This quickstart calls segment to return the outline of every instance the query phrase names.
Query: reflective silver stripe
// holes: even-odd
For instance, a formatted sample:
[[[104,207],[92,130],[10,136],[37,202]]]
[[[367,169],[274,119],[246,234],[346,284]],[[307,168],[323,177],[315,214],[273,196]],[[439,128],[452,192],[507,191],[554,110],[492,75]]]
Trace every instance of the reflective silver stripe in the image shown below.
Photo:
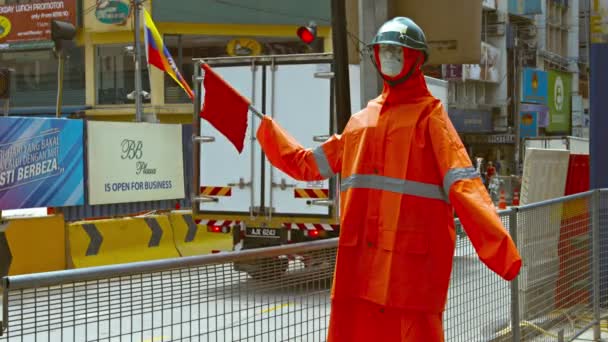
[[[437,199],[447,201],[446,197],[441,186],[413,181],[375,175],[366,175],[354,174],[343,180],[341,184],[341,191],[344,191],[350,188],[364,188],[388,191],[403,194],[433,199]]]
[[[334,173],[330,166],[326,155],[322,147],[323,146],[319,146],[313,150],[313,155],[315,159],[319,172],[324,178],[328,178],[334,175]]]
[[[445,194],[449,195],[449,192],[452,185],[457,181],[465,179],[472,179],[480,177],[480,174],[476,170],[476,169],[472,167],[466,168],[458,168],[450,169],[446,174],[443,182],[444,190]]]

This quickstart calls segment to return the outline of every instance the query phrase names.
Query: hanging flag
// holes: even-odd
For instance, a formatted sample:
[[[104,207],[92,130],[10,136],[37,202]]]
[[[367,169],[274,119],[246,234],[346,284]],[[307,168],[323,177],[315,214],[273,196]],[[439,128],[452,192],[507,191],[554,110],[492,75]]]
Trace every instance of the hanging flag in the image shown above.
[[[244,142],[247,126],[247,116],[250,104],[250,101],[244,97],[239,93],[220,76],[206,64],[202,64],[204,99],[200,116],[206,120],[228,139],[235,147],[240,154],[243,150]]]
[[[144,26],[144,33],[146,56],[148,65],[152,65],[167,73],[184,90],[191,99],[193,99],[193,93],[190,87],[179,71],[176,64],[164,43],[150,15],[145,8],[143,8],[144,18],[143,24]]]

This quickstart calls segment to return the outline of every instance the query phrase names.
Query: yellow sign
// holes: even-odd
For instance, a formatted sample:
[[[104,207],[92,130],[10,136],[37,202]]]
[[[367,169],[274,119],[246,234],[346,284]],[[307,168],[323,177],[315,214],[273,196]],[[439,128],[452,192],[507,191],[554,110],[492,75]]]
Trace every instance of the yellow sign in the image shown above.
[[[11,23],[9,19],[3,16],[0,16],[0,38],[3,38],[7,36],[11,31],[11,27],[12,27]]]
[[[262,45],[257,41],[252,39],[244,38],[239,39],[234,39],[230,41],[227,45],[226,52],[231,56],[253,56],[261,54],[262,50]]]
[[[608,0],[593,0],[593,6],[592,13],[590,21],[591,31],[591,43],[608,43]]]

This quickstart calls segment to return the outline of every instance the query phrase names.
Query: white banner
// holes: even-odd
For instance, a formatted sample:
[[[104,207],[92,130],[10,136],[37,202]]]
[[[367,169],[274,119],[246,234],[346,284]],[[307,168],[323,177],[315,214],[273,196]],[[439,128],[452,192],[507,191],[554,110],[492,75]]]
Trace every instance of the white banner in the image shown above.
[[[180,199],[184,197],[183,161],[182,142],[182,131],[180,125],[138,123],[99,122],[88,121],[87,139],[88,143],[88,173],[89,205],[146,201],[173,199]]]

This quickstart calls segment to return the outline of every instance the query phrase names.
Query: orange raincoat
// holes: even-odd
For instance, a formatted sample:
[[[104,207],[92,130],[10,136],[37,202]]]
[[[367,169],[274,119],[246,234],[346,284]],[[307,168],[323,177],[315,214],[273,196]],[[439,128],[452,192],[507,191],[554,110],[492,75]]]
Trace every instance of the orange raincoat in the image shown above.
[[[353,115],[341,135],[335,135],[315,149],[305,149],[269,117],[265,117],[256,135],[269,161],[295,179],[307,181],[325,179],[337,173],[341,174],[341,222],[338,253],[332,289],[332,311],[328,341],[422,341],[443,341],[441,317],[445,307],[455,247],[454,208],[457,213],[480,259],[493,271],[506,280],[512,280],[519,273],[521,258],[512,240],[500,220],[479,175],[474,168],[440,101],[431,95],[427,88],[422,72],[416,72],[405,82],[390,88],[386,83],[383,93],[360,112]],[[357,323],[358,318],[369,323]]]

